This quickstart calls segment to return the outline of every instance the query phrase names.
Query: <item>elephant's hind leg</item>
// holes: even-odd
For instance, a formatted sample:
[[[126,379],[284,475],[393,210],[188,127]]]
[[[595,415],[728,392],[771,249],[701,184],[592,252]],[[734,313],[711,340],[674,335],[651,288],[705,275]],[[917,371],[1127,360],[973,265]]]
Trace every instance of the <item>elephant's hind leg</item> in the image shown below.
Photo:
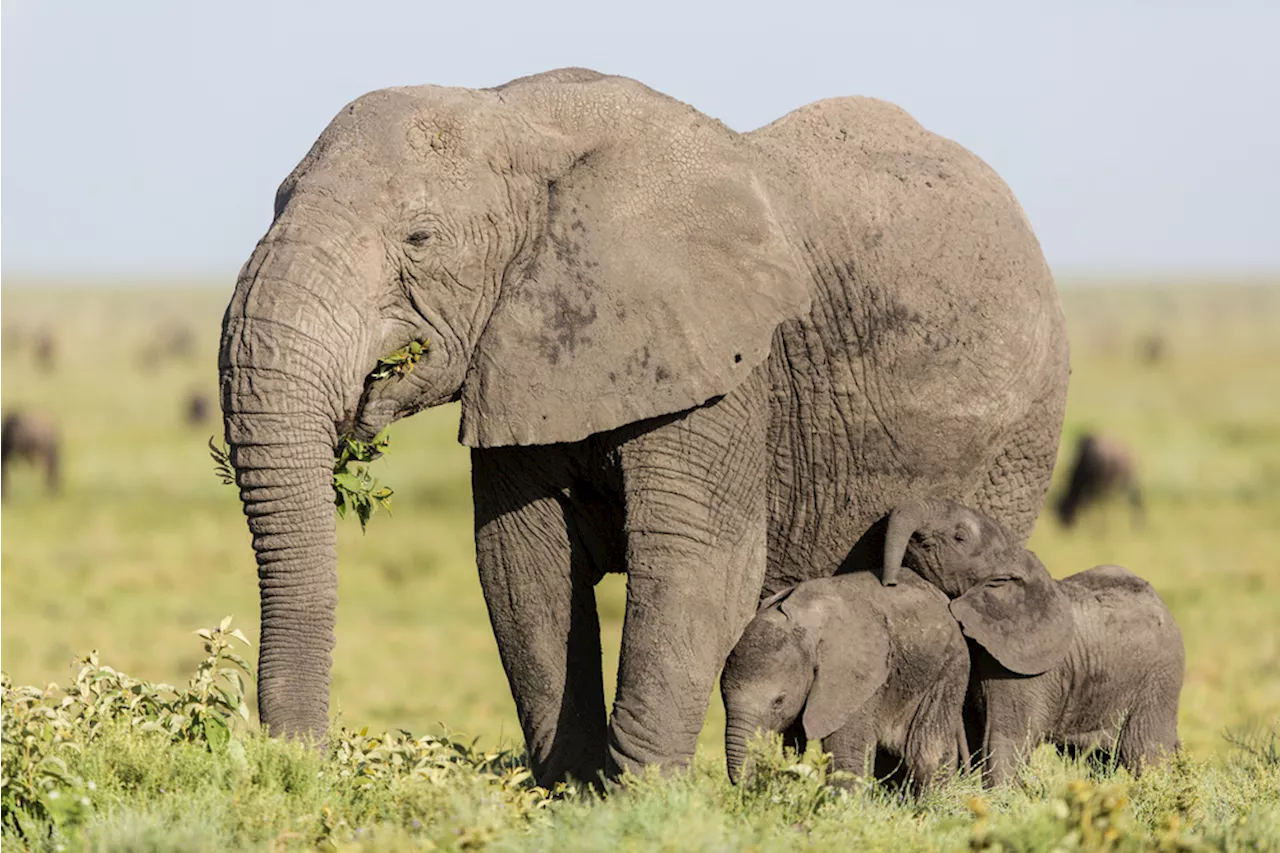
[[[571,776],[586,781],[597,781],[605,762],[607,729],[603,691],[600,633],[593,585],[600,575],[568,515],[566,492],[571,486],[565,450],[555,446],[474,450],[472,460],[476,518],[477,565],[497,643],[517,707],[535,777],[544,786]]]
[[[971,504],[1011,530],[1022,543],[1029,539],[1043,505],[1055,464],[1063,418],[1063,402],[1050,396],[1038,401],[1029,410],[1027,416],[1009,432],[974,493]]]
[[[1176,728],[1176,703],[1172,709],[1147,705],[1136,709],[1125,722],[1116,743],[1116,759],[1135,776],[1176,752],[1179,746]]]

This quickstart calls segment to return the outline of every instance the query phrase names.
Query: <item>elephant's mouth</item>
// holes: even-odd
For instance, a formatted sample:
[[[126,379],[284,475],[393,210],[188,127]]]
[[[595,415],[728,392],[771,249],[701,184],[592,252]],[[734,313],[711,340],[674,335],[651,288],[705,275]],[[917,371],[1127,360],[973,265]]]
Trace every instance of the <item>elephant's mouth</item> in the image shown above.
[[[453,372],[446,354],[438,347],[433,347],[428,336],[422,335],[377,360],[364,379],[361,395],[352,412],[338,424],[338,435],[351,437],[361,441],[370,441],[393,422],[428,408],[459,399],[461,392],[461,382],[450,381]],[[422,347],[420,354],[406,354],[406,349],[414,343]]]

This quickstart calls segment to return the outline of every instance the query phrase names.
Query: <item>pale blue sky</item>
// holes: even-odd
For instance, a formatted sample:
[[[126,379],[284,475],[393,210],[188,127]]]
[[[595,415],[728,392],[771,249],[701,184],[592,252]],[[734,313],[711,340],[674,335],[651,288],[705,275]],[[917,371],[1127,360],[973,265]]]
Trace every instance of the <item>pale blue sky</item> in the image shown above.
[[[342,104],[373,87],[422,83],[485,86],[553,66],[580,65],[635,77],[745,131],[805,103],[833,95],[868,94],[898,102],[928,127],[978,152],[1002,174],[1022,201],[1057,272],[1179,273],[1280,270],[1280,2],[951,3],[830,3],[546,2],[416,2],[44,2],[5,0],[2,15],[2,273],[233,276],[268,223],[275,188]]]

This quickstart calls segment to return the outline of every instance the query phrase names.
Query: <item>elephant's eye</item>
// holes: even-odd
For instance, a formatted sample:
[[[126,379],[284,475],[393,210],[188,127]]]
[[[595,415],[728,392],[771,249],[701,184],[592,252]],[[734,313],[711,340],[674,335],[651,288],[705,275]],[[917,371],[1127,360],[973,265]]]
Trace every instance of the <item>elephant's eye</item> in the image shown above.
[[[958,542],[964,542],[968,540],[969,534],[967,530],[963,528],[957,528],[954,534],[954,539]]]
[[[781,707],[784,703],[785,699],[785,695],[781,695],[776,696],[772,704],[773,708],[777,709]]]
[[[431,235],[429,231],[419,229],[409,234],[405,241],[410,245],[419,248],[423,247],[430,241]]]

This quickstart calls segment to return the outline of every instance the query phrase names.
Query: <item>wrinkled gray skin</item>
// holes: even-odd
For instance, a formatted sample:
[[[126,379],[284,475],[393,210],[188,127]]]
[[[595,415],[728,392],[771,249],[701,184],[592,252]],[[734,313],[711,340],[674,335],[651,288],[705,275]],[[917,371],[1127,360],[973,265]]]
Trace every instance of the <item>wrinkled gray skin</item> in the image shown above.
[[[337,583],[331,467],[335,442],[344,432],[368,438],[396,419],[451,400],[461,401],[461,439],[472,451],[478,571],[534,770],[540,783],[656,764],[677,768],[691,758],[718,670],[762,595],[836,569],[872,523],[912,492],[927,489],[981,505],[1022,537],[1030,534],[1056,456],[1068,374],[1064,321],[1048,268],[1022,211],[1000,179],[971,153],[926,131],[892,105],[859,97],[818,102],[744,135],[632,80],[567,68],[482,91],[427,86],[375,91],[344,107],[277,193],[274,221],[245,266],[225,315],[219,363],[225,430],[257,556],[261,591],[260,713],[273,733],[322,735],[326,728]],[[608,571],[628,572],[628,597],[614,710],[606,717],[594,585]],[[378,359],[416,339],[430,341],[426,357],[404,378],[366,382]],[[878,565],[879,541],[867,551],[867,568]]]
[[[741,775],[748,739],[758,731],[785,733],[801,751],[807,739],[820,739],[824,750],[832,754],[834,769],[861,775],[873,765],[877,752],[902,769],[917,794],[932,784],[942,772],[953,772],[969,762],[962,710],[970,673],[966,642],[948,610],[946,596],[908,571],[898,589],[884,589],[871,571],[807,581],[767,599],[730,654],[722,676],[722,695],[726,711],[726,752],[729,777],[736,785]]]
[[[8,500],[9,496],[9,476],[11,464],[23,459],[44,469],[47,490],[51,494],[58,492],[60,481],[60,454],[61,440],[58,428],[51,420],[31,412],[20,411],[5,415],[0,426],[0,499]]]
[[[891,513],[886,540],[883,579],[888,583],[914,576],[900,568],[905,564],[951,597],[950,609],[971,644],[971,685],[966,707],[974,752],[980,738],[984,780],[988,787],[1007,780],[1030,749],[1045,740],[1065,749],[1109,751],[1135,775],[1162,755],[1178,749],[1177,710],[1185,670],[1181,632],[1151,585],[1120,566],[1101,565],[1056,582],[1036,557],[989,517],[949,500],[910,501]]]
[[[1085,433],[1079,437],[1066,488],[1055,504],[1055,512],[1063,526],[1069,528],[1075,524],[1080,513],[1112,496],[1125,495],[1137,522],[1144,516],[1144,503],[1133,457],[1128,448],[1118,440],[1107,436]]]

